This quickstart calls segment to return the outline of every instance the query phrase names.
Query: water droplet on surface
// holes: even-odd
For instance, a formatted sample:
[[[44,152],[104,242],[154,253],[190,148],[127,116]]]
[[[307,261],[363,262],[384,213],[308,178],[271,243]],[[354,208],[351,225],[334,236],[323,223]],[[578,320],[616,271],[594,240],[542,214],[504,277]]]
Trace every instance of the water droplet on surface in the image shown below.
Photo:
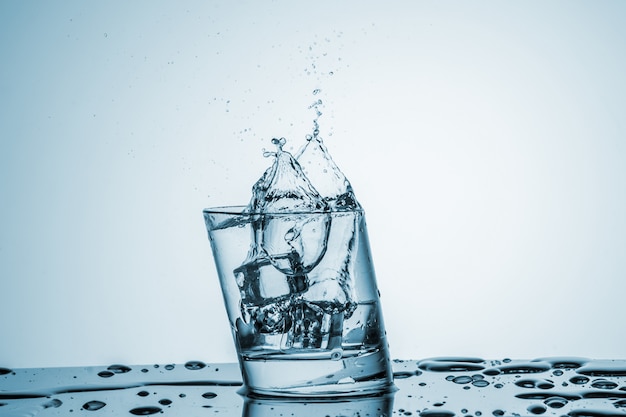
[[[532,405],[527,408],[528,411],[534,414],[542,414],[546,412],[547,408],[543,405],[539,404],[534,404],[536,405]]]
[[[497,409],[492,412],[492,414],[495,416],[502,416],[504,415],[504,411],[499,409]]]
[[[114,376],[114,373],[110,371],[102,371],[98,373],[98,377],[99,376],[103,378],[108,378]]]
[[[472,382],[472,378],[469,376],[460,376],[456,377],[451,381],[457,384],[465,384],[470,383]]]
[[[129,366],[115,364],[108,367],[107,370],[111,371],[114,373],[118,374],[130,372],[132,370]]]
[[[438,410],[425,410],[419,413],[419,417],[454,417],[455,413],[446,410],[442,410],[436,409]]]
[[[592,387],[600,389],[612,389],[617,388],[618,384],[612,381],[604,380],[605,379],[601,379],[599,380],[595,380],[591,385]]]
[[[141,397],[145,397],[149,395],[149,392],[145,391],[141,391],[136,394]]]
[[[163,399],[159,400],[160,401],[158,402],[162,405],[166,406],[171,404],[172,402],[171,400],[167,399]]]
[[[203,394],[202,393],[202,397],[206,399],[216,398],[217,394],[212,392],[207,392]]]
[[[168,364],[167,366],[166,364],[164,368],[167,370],[172,370],[176,367],[175,366],[174,364]]]
[[[577,376],[570,378],[570,382],[577,385],[582,385],[587,383],[588,381],[589,383],[589,378],[582,376]]]
[[[489,382],[485,380],[476,380],[472,382],[472,385],[478,387],[485,387],[489,385]]]
[[[46,402],[43,406],[44,409],[51,408],[57,408],[61,406],[63,404],[61,400],[56,399],[52,399],[51,401]]]
[[[90,411],[94,411],[98,410],[102,408],[107,404],[105,403],[100,401],[94,400],[86,403],[82,406],[84,410]]]
[[[549,407],[552,408],[561,408],[565,406],[567,404],[568,400],[562,397],[556,396],[548,398],[543,402]]]
[[[131,409],[129,412],[134,415],[150,415],[158,413],[162,411],[162,409],[158,407],[150,406],[146,407],[139,407]]]
[[[206,367],[206,365],[204,362],[198,361],[189,361],[184,365],[186,369],[193,370],[198,370],[202,369]]]
[[[10,373],[13,371],[10,369],[0,367],[0,375],[5,375]]]

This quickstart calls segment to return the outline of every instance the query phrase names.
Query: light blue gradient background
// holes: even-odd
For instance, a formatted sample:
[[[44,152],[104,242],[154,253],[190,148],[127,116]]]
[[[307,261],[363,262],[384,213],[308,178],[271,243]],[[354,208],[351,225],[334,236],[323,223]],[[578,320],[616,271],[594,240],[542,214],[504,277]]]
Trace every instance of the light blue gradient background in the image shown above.
[[[236,359],[201,212],[203,207],[247,203],[251,186],[271,161],[261,156],[273,136],[287,136],[289,149],[298,149],[311,125],[312,90],[320,87],[325,104],[320,130],[334,158],[351,181],[366,212],[392,354],[396,358],[460,355],[524,358],[560,355],[625,358],[626,286],[626,1],[531,1],[300,2],[0,1],[0,366],[22,367],[179,362],[194,359],[224,363]]]

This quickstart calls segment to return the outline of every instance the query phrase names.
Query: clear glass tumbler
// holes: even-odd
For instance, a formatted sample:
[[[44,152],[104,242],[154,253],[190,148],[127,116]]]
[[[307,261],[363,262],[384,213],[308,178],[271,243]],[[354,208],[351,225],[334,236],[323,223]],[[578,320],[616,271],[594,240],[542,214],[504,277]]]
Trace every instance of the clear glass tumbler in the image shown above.
[[[238,354],[245,387],[252,393],[263,395],[307,397],[324,396],[355,396],[387,391],[393,386],[391,367],[379,298],[363,210],[297,213],[247,213],[243,206],[204,209],[204,215],[226,307]]]

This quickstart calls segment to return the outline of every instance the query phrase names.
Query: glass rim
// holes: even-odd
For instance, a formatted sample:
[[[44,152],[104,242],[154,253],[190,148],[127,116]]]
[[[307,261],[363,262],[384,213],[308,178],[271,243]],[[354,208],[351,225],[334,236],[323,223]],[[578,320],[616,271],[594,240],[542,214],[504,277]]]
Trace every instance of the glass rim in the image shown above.
[[[231,206],[222,206],[206,208],[203,209],[203,213],[210,214],[218,214],[234,216],[260,216],[264,215],[281,216],[315,214],[330,214],[353,213],[364,213],[363,209],[359,207],[358,208],[344,209],[340,210],[336,209],[309,211],[282,211],[260,212],[244,212],[247,206],[243,205],[233,205]]]

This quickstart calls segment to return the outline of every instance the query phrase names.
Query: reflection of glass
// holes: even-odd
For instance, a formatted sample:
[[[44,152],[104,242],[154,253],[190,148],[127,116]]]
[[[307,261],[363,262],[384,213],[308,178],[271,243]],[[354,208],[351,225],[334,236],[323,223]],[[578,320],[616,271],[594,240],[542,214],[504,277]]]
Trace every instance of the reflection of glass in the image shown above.
[[[238,352],[245,385],[249,391],[269,395],[311,396],[324,395],[357,395],[385,391],[393,384],[387,344],[363,212],[359,209],[334,212],[298,213],[246,213],[243,207],[225,207],[203,210],[229,318]]]
[[[393,393],[388,393],[380,396],[343,399],[333,398],[321,400],[290,399],[264,398],[260,399],[252,398],[245,398],[242,417],[274,417],[278,416],[301,417],[319,417],[330,416],[355,417],[359,416],[386,417],[392,416],[393,410]]]

